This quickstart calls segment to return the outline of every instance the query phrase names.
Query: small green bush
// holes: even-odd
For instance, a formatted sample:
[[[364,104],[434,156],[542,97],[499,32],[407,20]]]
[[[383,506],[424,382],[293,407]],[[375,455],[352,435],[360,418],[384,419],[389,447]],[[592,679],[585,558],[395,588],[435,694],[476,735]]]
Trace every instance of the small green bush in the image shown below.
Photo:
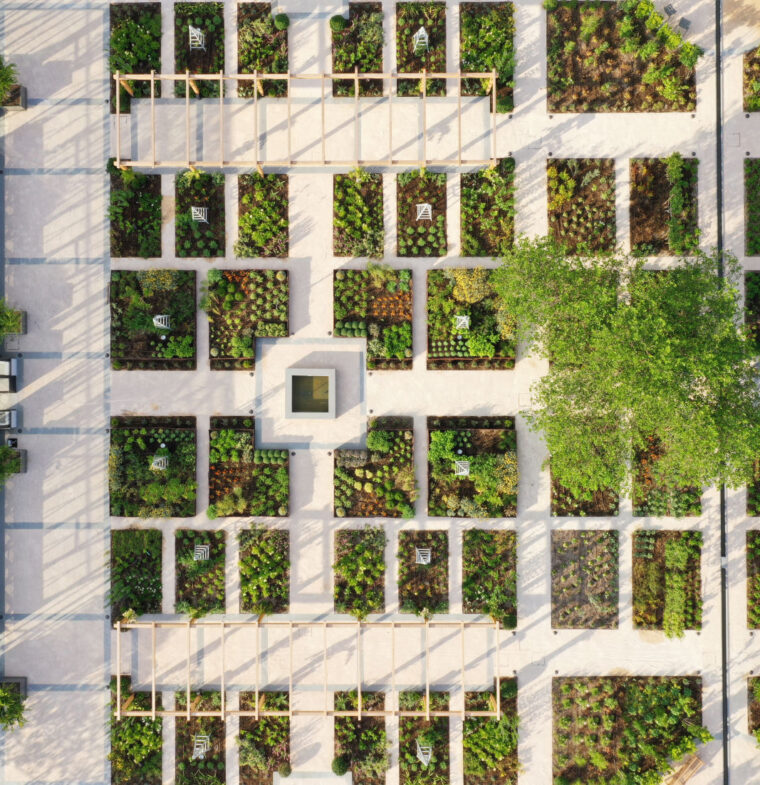
[[[277,30],[283,31],[288,29],[290,23],[288,15],[284,13],[279,13],[274,18],[274,24]]]
[[[336,33],[342,32],[344,30],[348,27],[348,20],[344,16],[340,15],[335,15],[331,17],[329,22],[331,30]]]
[[[24,715],[24,700],[21,695],[17,685],[5,684],[0,683],[0,727],[5,731],[11,731],[18,727],[22,727],[26,721]]]

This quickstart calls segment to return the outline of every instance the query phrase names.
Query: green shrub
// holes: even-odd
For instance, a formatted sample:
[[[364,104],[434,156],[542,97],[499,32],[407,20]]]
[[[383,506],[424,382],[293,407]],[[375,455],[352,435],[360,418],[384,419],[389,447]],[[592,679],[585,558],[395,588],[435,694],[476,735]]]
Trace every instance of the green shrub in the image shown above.
[[[345,17],[341,15],[335,15],[330,18],[329,23],[330,27],[333,32],[337,33],[341,32],[347,28],[349,23]]]
[[[349,756],[344,754],[334,757],[332,764],[332,770],[335,775],[341,777],[346,774],[350,767],[350,760]]]
[[[5,63],[0,57],[0,104],[4,103],[10,96],[11,88],[17,83],[18,79],[17,69],[14,63]]]
[[[26,721],[24,715],[24,702],[17,684],[5,684],[0,682],[0,728],[5,731],[11,731],[24,725]]]
[[[277,30],[282,31],[287,30],[290,23],[288,15],[284,13],[278,13],[274,18],[274,24]]]

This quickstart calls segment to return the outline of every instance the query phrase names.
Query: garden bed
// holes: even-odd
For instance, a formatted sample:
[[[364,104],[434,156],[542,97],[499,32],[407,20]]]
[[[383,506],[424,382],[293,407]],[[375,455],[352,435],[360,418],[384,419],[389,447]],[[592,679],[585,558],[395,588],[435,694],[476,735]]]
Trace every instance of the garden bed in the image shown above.
[[[637,451],[635,457],[636,474],[634,478],[633,497],[633,515],[638,516],[649,516],[654,517],[669,516],[680,517],[701,515],[701,490],[693,487],[683,488],[668,488],[657,483],[651,469],[664,452],[665,448],[657,438],[651,438],[645,450]]]
[[[238,3],[237,19],[238,29],[238,72],[242,74],[266,73],[283,74],[289,72],[288,47],[288,28],[278,29],[275,23],[270,3],[255,2],[251,3]],[[264,96],[271,97],[287,96],[287,79],[260,81]],[[238,85],[238,97],[253,98],[256,88],[253,81],[248,82],[240,81]]]
[[[553,747],[553,774],[555,783],[658,782],[683,755],[695,751],[696,745],[712,738],[707,730],[701,727],[702,701],[702,685],[700,677],[612,677],[553,678],[552,686],[554,742]]]
[[[226,779],[225,754],[225,722],[219,717],[195,717],[188,719],[177,716],[175,720],[175,785],[212,785],[216,783],[225,785]],[[190,706],[197,711],[218,711],[221,707],[221,693],[216,691],[190,692]],[[211,749],[206,752],[204,759],[193,759],[194,739],[196,735],[208,736]],[[180,710],[187,708],[187,693],[182,691],[175,693],[175,709]]]
[[[427,370],[513,369],[515,364],[516,342],[514,337],[515,321],[503,307],[501,299],[496,295],[492,283],[496,272],[479,268],[448,268],[440,270],[429,270],[427,283],[428,341]]]
[[[110,252],[112,257],[137,257],[148,258],[161,256],[161,236],[162,214],[161,180],[160,175],[146,175],[138,173],[131,169],[118,170],[109,161],[110,187],[109,218],[110,222]]]
[[[519,476],[517,462],[517,442],[514,417],[429,417],[427,421],[429,441],[428,458],[428,515],[434,517],[500,518],[517,516],[517,496]],[[455,474],[465,469],[470,474]],[[457,462],[468,465],[458,467]]]
[[[399,717],[399,777],[400,785],[441,785],[450,781],[449,717],[431,717],[428,721],[423,717]],[[399,693],[399,709],[410,711],[426,711],[426,699],[425,692],[405,691]],[[449,692],[436,692],[430,691],[430,711],[447,711],[449,707]],[[432,755],[428,765],[424,767],[417,757],[417,743],[424,746],[430,746]]]
[[[749,731],[755,737],[760,747],[760,677],[748,678],[748,709]]]
[[[746,532],[747,564],[747,591],[748,613],[748,628],[753,629],[760,629],[760,530],[752,530]]]
[[[463,569],[462,592],[464,613],[486,614],[506,629],[514,629],[517,624],[517,594],[516,590],[517,568],[516,533],[512,531],[497,531],[477,529],[468,529],[463,532]]]
[[[744,103],[743,107],[745,112],[756,112],[760,111],[760,45],[758,47],[745,53],[743,59],[743,89]]]
[[[196,295],[194,271],[152,269],[143,271],[112,271],[110,290],[111,343],[110,347],[111,367],[115,370],[194,370],[196,366]],[[169,326],[158,325],[153,321],[156,316],[168,316]]]
[[[161,576],[162,554],[162,532],[158,529],[113,529],[111,533],[110,566],[110,616],[113,623],[127,616],[139,616],[149,613],[162,613],[162,587]]]
[[[701,629],[702,621],[701,576],[701,557],[702,533],[695,531],[647,531],[634,532],[633,549],[633,620],[635,628],[664,630],[668,637],[681,637],[686,629]]]
[[[187,171],[177,175],[175,181],[176,210],[175,219],[175,252],[178,257],[224,257],[226,239],[225,222],[224,174],[220,173],[210,174],[199,171]],[[207,209],[207,221],[194,220],[191,207]]]
[[[744,159],[745,208],[745,230],[746,234],[745,253],[749,256],[760,256],[760,158]]]
[[[110,514],[114,516],[151,518],[176,517],[190,517],[196,514],[196,446],[195,417],[111,417],[109,472]],[[166,458],[169,464],[165,469],[151,468],[153,458]]]
[[[614,159],[548,159],[547,166],[549,195],[548,212],[550,235],[571,253],[612,252],[616,244],[615,182]]]
[[[208,614],[225,614],[225,531],[204,531],[189,529],[177,529],[175,533],[176,567],[176,579],[175,612],[196,618]]]
[[[547,79],[549,112],[693,112],[696,107],[696,88],[695,65],[702,51],[693,44],[684,40],[677,30],[672,29],[650,0],[626,0],[622,2],[584,3],[550,0],[547,18]]]
[[[207,279],[200,307],[206,312],[209,323],[209,357],[211,370],[252,370],[255,366],[256,338],[287,337],[289,333],[289,283],[288,272],[283,270],[220,270],[213,267],[208,273]]]
[[[382,258],[384,247],[383,184],[382,174],[372,174],[362,169],[358,168],[347,174],[337,174],[333,176],[333,252],[335,256]]]
[[[273,773],[277,771],[281,778],[289,776],[291,770],[289,741],[290,731],[290,720],[288,716],[263,716],[257,720],[251,716],[240,716],[239,748],[240,772],[239,779],[240,785],[271,785],[273,781]],[[288,692],[259,692],[259,710],[276,711],[287,711],[289,707]],[[246,711],[254,711],[256,707],[256,692],[240,692],[240,709]]]
[[[111,766],[111,785],[162,785],[162,718],[138,717],[124,716],[130,711],[151,711],[151,696],[150,692],[131,692],[131,677],[121,676],[121,697],[123,713],[121,720],[116,720],[115,715],[117,707],[117,686],[116,677],[112,676],[110,682],[110,751],[108,756]],[[156,694],[156,710],[162,710],[161,692]]]
[[[145,74],[153,70],[161,74],[161,6],[159,2],[141,2],[139,3],[110,3],[110,14],[109,72],[114,75],[118,71],[123,74]],[[130,113],[132,97],[143,98],[150,97],[150,81],[142,81],[127,80],[133,96],[121,85],[119,107],[121,113]],[[111,113],[116,112],[116,82],[110,79]],[[161,85],[159,79],[155,82],[154,97],[161,97]]]
[[[469,717],[464,720],[463,739],[463,749],[464,785],[516,785],[519,768],[518,749],[517,680],[513,678],[502,678],[500,682],[500,719],[484,717]],[[493,711],[497,709],[495,691],[491,690],[481,692],[465,692],[465,710],[470,711]]]
[[[671,157],[660,159],[633,159],[630,163],[631,193],[630,211],[631,229],[631,246],[634,253],[650,256],[668,254],[682,255],[698,249],[699,233],[697,222],[697,193],[699,161],[694,158],[684,159],[676,152]]]
[[[251,173],[238,176],[238,239],[235,244],[235,256],[247,258],[261,257],[268,258],[287,258],[289,250],[288,174],[265,174]]]
[[[400,517],[411,518],[414,514],[414,502],[417,496],[413,455],[413,434],[411,418],[384,417],[370,419],[367,437],[367,448],[363,450],[350,450],[342,449],[334,451],[334,514],[338,517]]]
[[[617,516],[619,512],[619,495],[610,489],[595,491],[587,494],[587,498],[581,498],[574,495],[566,488],[560,484],[558,480],[552,477],[551,482],[551,515],[557,517],[598,517]]]
[[[756,271],[747,271],[745,274],[745,321],[755,348],[755,352],[760,352],[760,272]],[[760,509],[760,503],[756,506]]]
[[[446,73],[446,4],[439,2],[410,2],[396,4],[396,52],[398,73],[421,73],[424,69],[429,73]],[[397,84],[397,96],[422,96],[422,79],[398,79]],[[442,79],[426,79],[426,96],[446,96],[446,81]],[[414,36],[422,26],[429,36],[427,48],[422,46],[415,48]]]
[[[382,613],[385,609],[385,553],[386,537],[383,528],[366,526],[362,529],[344,529],[335,532],[335,557],[334,604],[336,613],[349,613],[363,620],[370,613]]]
[[[404,172],[397,175],[397,254],[402,257],[444,257],[447,252],[446,208],[446,173],[431,173],[426,170],[414,170],[409,172]],[[430,205],[430,218],[422,216],[418,219],[418,206]]]
[[[266,614],[287,613],[289,609],[289,583],[290,571],[289,548],[289,534],[287,530],[258,527],[242,531],[238,535],[240,550],[240,613]]]
[[[360,719],[347,716],[334,716],[334,752],[333,773],[351,771],[352,785],[384,785],[386,772],[389,766],[389,744],[385,728],[385,718],[381,716],[364,716]],[[334,692],[334,705],[336,710],[357,710],[359,705],[359,697],[356,690]],[[385,693],[381,692],[361,692],[361,711],[385,710]]]
[[[401,613],[414,613],[427,618],[436,613],[447,613],[449,608],[448,589],[449,566],[448,561],[448,533],[444,531],[418,531],[404,530],[399,532],[398,549],[398,590]],[[417,563],[417,549],[430,550],[430,561],[426,564]]]
[[[552,577],[552,597],[551,620],[553,628],[595,629],[599,628],[614,629],[618,627],[619,568],[618,561],[618,533],[614,531],[553,531],[551,541]]]
[[[514,183],[515,162],[513,158],[499,159],[498,165],[494,169],[489,168],[461,174],[461,255],[475,257],[499,256],[513,247],[515,218]]]
[[[343,269],[334,271],[334,327],[333,334],[337,337],[368,337],[366,368],[381,370],[400,370],[411,369],[413,356],[412,339],[412,275],[410,270],[395,270],[386,266],[369,263],[367,270]]]
[[[515,31],[513,2],[491,3],[460,3],[460,70],[464,72],[491,72],[493,68],[497,71],[496,88],[496,111],[502,113],[511,112],[514,107],[513,97],[515,60],[514,37]],[[491,79],[463,79],[462,84],[462,96],[492,96]]]
[[[223,3],[191,3],[174,3],[175,35],[175,73],[184,74],[188,69],[191,74],[217,74],[225,69],[224,41]],[[199,80],[195,82],[198,89],[198,95],[190,86],[189,93],[190,98],[219,98],[219,82],[209,80]],[[191,25],[205,34],[205,49],[190,49],[189,29]],[[174,88],[175,97],[185,98],[187,89],[185,82],[177,81]]]
[[[331,20],[332,36],[332,73],[355,73],[355,68],[360,73],[383,73],[383,47],[384,39],[382,2],[349,2],[349,17],[342,30],[336,30],[336,25],[341,27],[343,23],[336,23]],[[359,97],[378,96],[383,95],[383,79],[360,79],[359,84]],[[355,96],[355,79],[334,79],[332,87],[333,97]]]

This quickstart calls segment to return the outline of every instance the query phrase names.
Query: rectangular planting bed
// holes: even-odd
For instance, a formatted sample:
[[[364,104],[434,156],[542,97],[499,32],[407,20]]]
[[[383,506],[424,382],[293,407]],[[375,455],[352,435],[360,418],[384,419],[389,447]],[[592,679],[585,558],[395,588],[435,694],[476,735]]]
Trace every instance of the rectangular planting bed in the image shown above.
[[[226,533],[222,531],[205,531],[190,529],[177,529],[175,533],[176,573],[175,612],[196,618],[208,614],[225,613],[225,541]]]
[[[350,770],[353,785],[384,785],[386,772],[390,764],[389,743],[385,728],[385,716],[365,716],[361,718],[346,716],[334,716],[334,757],[333,771]],[[359,698],[357,690],[334,692],[334,706],[336,710],[357,710],[359,706]],[[361,692],[361,711],[385,710],[385,692]]]
[[[743,59],[743,92],[744,102],[743,107],[745,112],[755,112],[760,111],[760,45],[758,47],[745,53]]]
[[[748,710],[749,732],[754,735],[759,747],[760,745],[760,677],[748,678]]]
[[[334,451],[334,514],[338,517],[413,517],[415,500],[417,495],[413,456],[413,432],[411,418],[397,417],[385,417],[370,419],[366,450],[352,450],[342,449]]]
[[[175,51],[175,73],[182,74],[189,70],[190,74],[217,74],[225,69],[224,41],[223,3],[191,3],[174,3],[175,27],[174,47]],[[196,80],[197,92],[191,86],[189,90],[189,98],[219,98],[219,81]],[[185,81],[177,81],[174,90],[175,97],[186,97],[187,87]],[[203,37],[203,48],[197,43],[191,44],[191,27],[200,31]]]
[[[225,754],[225,722],[219,717],[194,717],[189,720],[178,715],[175,720],[175,785],[216,785],[225,785],[226,779]],[[190,692],[190,706],[196,711],[218,711],[221,707],[221,693],[217,691]],[[196,736],[207,736],[209,746],[203,759],[193,757]],[[175,692],[175,709],[180,710],[187,708],[187,692]]]
[[[336,29],[340,24],[331,21],[332,35],[332,73],[383,73],[383,47],[384,39],[382,2],[352,2],[348,4],[349,18],[345,22],[342,29]],[[383,79],[359,79],[359,96],[381,96],[383,92]],[[333,97],[355,96],[355,79],[334,79],[332,89]]]
[[[396,4],[396,52],[398,73],[422,73],[423,69],[428,73],[446,73],[446,4],[439,2],[410,2]],[[396,88],[398,96],[420,96],[423,90],[423,79],[398,79]],[[446,96],[446,83],[444,79],[427,79],[425,88],[427,96]],[[427,34],[427,41],[415,40],[415,36],[422,27]]]
[[[446,205],[446,173],[432,173],[427,170],[414,170],[397,174],[397,254],[402,257],[441,257],[447,254]]]
[[[334,595],[335,613],[349,613],[363,620],[370,613],[382,613],[385,609],[385,554],[386,536],[383,528],[367,526],[362,529],[344,529],[335,532]]]
[[[745,159],[744,166],[745,206],[745,229],[746,233],[745,252],[748,256],[760,256],[760,157],[759,158]]]
[[[668,637],[681,637],[686,629],[701,629],[702,619],[701,578],[701,557],[702,533],[694,531],[636,531],[633,537],[633,625],[638,628],[664,630]]]
[[[196,514],[196,446],[195,417],[136,417],[111,417],[109,473],[110,512],[112,516],[149,518],[190,517]]]
[[[112,257],[161,257],[161,242],[162,208],[161,185],[160,175],[146,175],[135,172],[131,169],[119,170],[109,164],[110,186],[109,218],[110,222],[110,252]]]
[[[237,12],[238,38],[238,72],[242,74],[283,74],[289,72],[288,45],[288,29],[279,29],[276,24],[270,3],[254,2],[252,3],[238,3]],[[259,82],[264,97],[278,97],[287,96],[287,79],[270,79]],[[256,87],[253,80],[238,82],[238,97],[254,98]]]
[[[549,234],[572,253],[587,253],[613,251],[616,244],[615,175],[613,159],[548,159],[547,165],[549,203],[548,204]]]
[[[335,256],[382,258],[384,247],[383,182],[381,173],[373,174],[358,168],[347,174],[337,174],[333,176],[333,252]]]
[[[175,217],[175,252],[178,257],[204,257],[208,258],[225,256],[226,231],[225,222],[224,174],[187,171],[176,176],[175,181],[176,212]]]
[[[756,351],[760,353],[760,272],[756,271],[749,271],[745,273],[745,320],[755,347]]]
[[[492,169],[486,169],[460,174],[461,194],[461,256],[484,257],[498,256],[513,247],[515,210],[514,189],[515,162],[513,158],[499,159],[498,165]]]
[[[110,614],[112,622],[116,622],[126,615],[134,614],[138,616],[150,613],[161,613],[162,605],[162,585],[161,576],[162,554],[162,532],[158,529],[113,529],[111,533],[110,564]]]
[[[547,15],[547,79],[549,112],[693,112],[696,107],[696,87],[695,66],[702,52],[696,45],[684,40],[679,31],[671,27],[651,0],[625,0],[621,2],[583,3],[552,0]]]
[[[290,571],[289,548],[289,531],[258,526],[238,533],[240,552],[239,568],[240,572],[240,613],[266,614],[287,613],[289,608],[289,579]]]
[[[284,270],[221,270],[214,268],[209,270],[200,307],[206,312],[209,323],[209,357],[211,370],[252,370],[255,366],[256,339],[284,337],[289,336],[289,283],[288,272]]]
[[[656,479],[653,470],[657,460],[664,454],[665,447],[659,439],[651,438],[646,449],[637,451],[634,464],[636,468],[633,487],[633,515],[638,516],[648,516],[652,517],[671,516],[677,517],[690,516],[697,516],[701,514],[701,489],[692,487],[684,488],[671,488],[660,485]]]
[[[752,530],[746,532],[747,562],[747,591],[748,613],[748,628],[753,629],[760,629],[760,531]]]
[[[512,531],[497,531],[478,529],[468,529],[463,532],[463,568],[462,585],[463,613],[486,614],[506,629],[515,629],[517,622],[517,594],[516,590],[517,568],[516,533]]]
[[[588,492],[582,497],[576,496],[560,483],[556,478],[552,477],[551,482],[551,515],[558,517],[596,517],[617,516],[619,512],[619,495],[610,489]]]
[[[334,271],[334,327],[333,334],[337,337],[367,337],[367,368],[371,370],[403,370],[412,368],[412,274],[410,270],[394,270],[389,267],[370,263],[366,270],[342,269]]]
[[[238,176],[238,238],[235,244],[235,253],[236,257],[253,258],[257,257],[272,258],[287,258],[289,251],[289,229],[288,174],[265,174],[251,173]]]
[[[399,785],[442,785],[450,780],[449,718],[444,716],[431,716],[429,720],[424,717],[400,717],[399,722]],[[426,692],[405,691],[399,693],[399,709],[410,711],[426,711]],[[449,707],[449,692],[435,692],[431,691],[429,695],[431,713],[437,711],[447,711]],[[423,766],[417,755],[417,745],[430,747],[431,756],[427,766]]]
[[[288,716],[260,716],[258,720],[253,716],[240,716],[239,751],[239,785],[271,785],[273,781],[273,773],[278,772],[281,779],[290,775],[290,720]],[[259,692],[259,710],[287,712],[289,707],[288,692]],[[256,711],[256,692],[240,692],[240,709],[244,711]]]
[[[115,370],[194,370],[196,366],[196,288],[194,271],[150,269],[142,271],[112,270],[110,288],[111,346],[111,367]]]
[[[552,628],[592,629],[599,628],[614,629],[618,627],[619,568],[618,561],[618,532],[597,530],[599,531],[553,531],[551,541],[552,575]]]
[[[112,676],[110,682],[110,751],[108,755],[111,771],[111,785],[162,785],[162,773],[163,721],[160,716],[153,720],[149,717],[133,717],[125,716],[128,711],[150,711],[152,707],[151,694],[147,692],[132,692],[130,676],[121,676],[121,697],[122,719],[116,721],[115,714],[117,707],[117,688],[116,677]],[[161,692],[156,694],[156,709],[160,711],[162,707]]]
[[[500,518],[517,516],[517,497],[519,476],[517,462],[517,439],[513,417],[429,417],[427,421],[429,442],[428,455],[429,494],[428,499],[428,514],[432,517]]]
[[[484,369],[501,370],[514,368],[516,350],[515,321],[503,306],[493,287],[494,271],[477,268],[448,268],[440,270],[429,270],[427,283],[428,341],[427,370],[473,370]]]
[[[448,589],[449,566],[448,561],[448,533],[444,531],[399,531],[398,548],[398,590],[401,613],[414,613],[427,618],[436,613],[447,613],[449,608]]]

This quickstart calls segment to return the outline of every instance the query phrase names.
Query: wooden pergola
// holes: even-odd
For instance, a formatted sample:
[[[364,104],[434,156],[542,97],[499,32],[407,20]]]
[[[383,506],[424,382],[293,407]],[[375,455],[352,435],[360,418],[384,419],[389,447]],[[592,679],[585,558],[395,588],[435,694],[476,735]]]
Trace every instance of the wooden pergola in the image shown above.
[[[357,68],[354,73],[290,74],[259,73],[226,75],[221,71],[217,74],[159,74],[155,72],[136,74],[115,72],[112,77],[116,83],[116,132],[117,136],[116,165],[121,168],[199,168],[241,167],[262,170],[264,166],[281,168],[319,165],[341,167],[358,167],[397,166],[421,168],[428,166],[462,165],[473,166],[496,166],[496,69],[489,72],[474,72],[360,73]],[[293,158],[292,135],[293,118],[291,85],[300,81],[318,82],[321,86],[321,159],[298,160]],[[156,138],[157,133],[156,102],[163,100],[156,97],[155,85],[164,81],[185,83],[185,146],[186,156],[184,160],[161,160],[157,157]],[[443,99],[427,95],[428,81],[434,79],[457,80],[456,110],[457,126],[457,154],[451,158],[433,159],[428,157],[428,102]],[[121,156],[121,94],[118,84],[132,95],[131,82],[149,82],[150,98],[151,136],[151,157],[143,160],[130,160]],[[491,120],[489,138],[490,158],[467,158],[463,156],[462,117],[462,79],[489,80],[489,94],[478,99],[490,101]],[[224,142],[225,108],[224,87],[229,82],[236,87],[241,82],[254,83],[254,98],[240,100],[251,102],[253,109],[252,135],[253,143],[253,159],[238,160],[228,157]],[[191,157],[191,95],[200,96],[198,83],[203,81],[219,83],[218,109],[219,149],[217,159],[198,160]],[[388,105],[388,152],[386,158],[364,159],[360,155],[359,128],[363,101],[386,100]],[[422,156],[415,159],[395,158],[393,154],[394,104],[412,100],[419,101],[422,129],[421,134]],[[259,101],[285,102],[287,107],[287,155],[285,159],[269,160],[263,156],[259,120]],[[328,159],[326,151],[326,109],[332,103],[344,103],[353,101],[354,156],[336,160]],[[345,82],[354,78],[354,97],[334,99],[324,91],[328,80],[339,79]],[[413,98],[393,98],[398,80],[422,80],[421,96]],[[359,84],[364,79],[383,82],[383,99],[359,97]],[[263,82],[280,79],[287,83],[287,98],[264,98]]]
[[[278,620],[268,616],[251,620],[151,620],[116,623],[116,705],[114,713],[117,720],[127,717],[180,717],[184,718],[241,716],[248,717],[309,715],[316,716],[351,716],[360,719],[364,716],[446,717],[497,717],[501,716],[498,622],[486,621],[442,621],[416,619],[392,621],[315,620],[311,621]],[[465,691],[466,668],[465,653],[465,632],[472,629],[493,630],[495,634],[494,658],[495,710],[430,711],[430,657],[429,632],[431,628],[447,628],[458,630],[461,655],[460,678],[461,690]],[[425,710],[417,711],[394,709],[362,710],[362,631],[374,628],[385,628],[391,631],[391,651],[390,688],[392,697],[396,695],[396,629],[424,628]],[[323,687],[324,701],[322,710],[293,709],[293,690],[294,630],[303,628],[323,629]],[[191,685],[192,629],[201,627],[219,630],[221,659],[220,680],[221,705],[219,710],[196,710],[191,703]],[[227,680],[225,656],[225,640],[228,629],[246,627],[255,629],[255,681],[252,687],[255,694],[255,710],[230,709],[226,701],[225,692]],[[156,636],[159,629],[186,629],[186,709],[158,709],[157,692]],[[151,709],[135,710],[129,708],[130,702],[122,704],[121,683],[121,632],[127,630],[151,630]],[[288,631],[289,657],[289,708],[285,710],[267,710],[260,707],[259,695],[264,692],[261,688],[260,665],[261,658],[260,635],[262,628],[284,628]],[[358,695],[358,710],[335,710],[328,686],[328,656],[327,633],[328,628],[355,629],[356,687]]]

